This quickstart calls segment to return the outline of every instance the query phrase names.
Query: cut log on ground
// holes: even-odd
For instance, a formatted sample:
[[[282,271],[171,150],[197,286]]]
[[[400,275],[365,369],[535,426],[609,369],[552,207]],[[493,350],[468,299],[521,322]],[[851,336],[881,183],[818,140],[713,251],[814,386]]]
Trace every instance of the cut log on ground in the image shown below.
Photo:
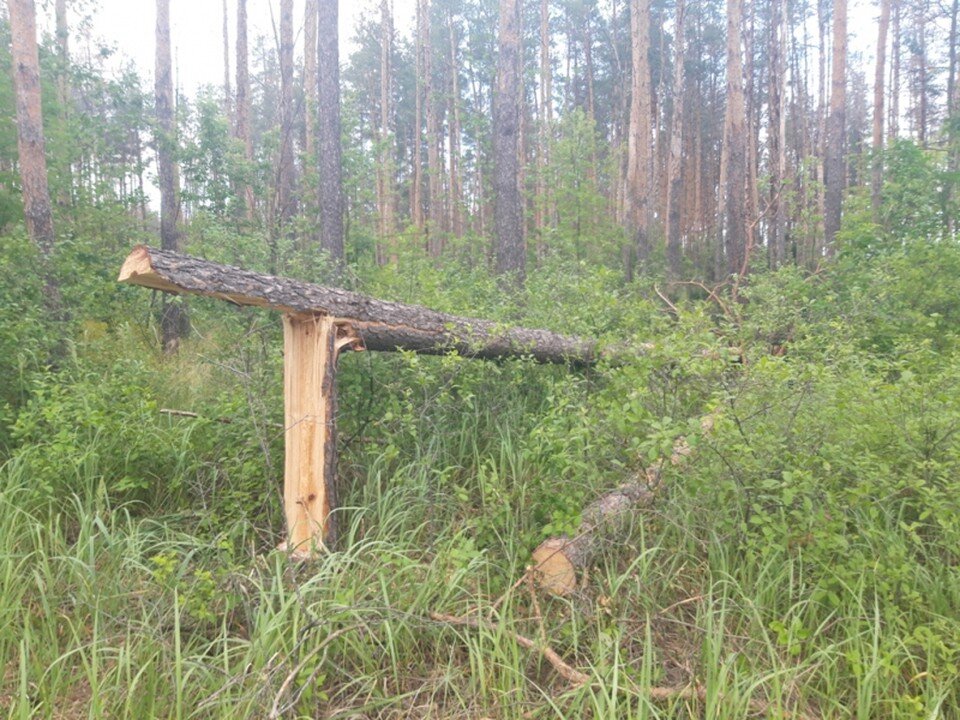
[[[667,463],[676,466],[683,464],[693,451],[683,436],[674,442],[670,459],[660,458],[632,481],[602,495],[588,505],[582,512],[579,532],[573,537],[565,535],[548,538],[535,549],[532,555],[533,564],[532,571],[537,584],[556,595],[567,595],[575,591],[583,574],[592,564],[603,545],[622,532],[632,519],[637,510],[652,505],[662,484],[662,471]],[[713,428],[714,415],[706,415],[700,420],[701,428],[705,434]]]
[[[296,280],[262,274],[173,252],[140,245],[135,247],[122,266],[118,281],[174,293],[190,293],[223,299],[237,304],[264,307],[299,315],[325,315],[334,318],[338,326],[348,326],[360,341],[353,349],[388,351],[406,350],[429,354],[442,354],[455,351],[465,356],[489,359],[527,356],[544,363],[594,364],[601,354],[594,341],[562,335],[545,330],[510,327],[487,320],[460,317],[419,306],[385,301],[349,291],[315,285]]]

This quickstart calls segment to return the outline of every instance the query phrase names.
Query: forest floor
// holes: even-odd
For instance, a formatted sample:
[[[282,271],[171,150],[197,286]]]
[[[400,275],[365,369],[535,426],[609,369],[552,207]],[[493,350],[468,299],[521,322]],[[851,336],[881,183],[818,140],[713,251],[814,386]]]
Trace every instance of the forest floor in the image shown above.
[[[653,341],[653,348],[633,362],[583,371],[519,361],[489,363],[457,357],[357,354],[341,360],[341,534],[337,550],[300,564],[274,549],[282,536],[278,467],[282,467],[279,332],[269,314],[194,302],[195,335],[174,359],[159,357],[150,324],[85,319],[61,368],[31,373],[23,401],[9,420],[0,484],[0,706],[9,718],[712,718],[960,718],[960,445],[960,355],[935,282],[908,286],[908,269],[925,278],[952,267],[940,256],[886,261],[876,278],[904,277],[880,293],[872,275],[811,277],[792,270],[756,278],[740,303],[674,295],[670,306],[642,287],[620,291],[611,275],[573,274],[567,291],[534,274],[522,324],[628,342]],[[523,580],[532,549],[547,536],[576,532],[582,506],[663,456],[681,435],[695,448],[687,463],[667,469],[659,499],[609,541],[572,596],[555,598]],[[365,291],[470,314],[516,316],[479,283],[446,284],[426,268],[416,283],[389,277],[369,281]],[[133,317],[147,317],[147,291],[119,293]],[[195,410],[199,418],[170,416],[160,408]],[[718,419],[709,434],[698,423],[706,412]],[[571,682],[564,666],[587,677]]]

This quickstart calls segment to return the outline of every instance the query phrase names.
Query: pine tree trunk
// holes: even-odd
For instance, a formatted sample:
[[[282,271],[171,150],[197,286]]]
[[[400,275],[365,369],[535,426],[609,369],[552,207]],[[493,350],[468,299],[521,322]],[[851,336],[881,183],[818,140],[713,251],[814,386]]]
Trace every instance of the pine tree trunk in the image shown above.
[[[422,22],[423,26],[423,53],[424,63],[423,72],[427,151],[427,168],[428,172],[427,199],[428,216],[427,229],[427,245],[430,256],[435,258],[439,257],[443,247],[443,219],[445,215],[441,188],[442,184],[442,174],[439,151],[441,136],[438,118],[438,104],[435,92],[433,73],[433,51],[431,37],[429,0],[423,0]]]
[[[47,176],[41,102],[41,94],[34,0],[8,0],[12,46],[13,74],[16,99],[19,167],[26,228],[31,238],[39,247],[45,256],[50,256],[54,247],[54,232]]]
[[[496,274],[501,277],[502,286],[515,289],[523,286],[525,279],[525,251],[523,235],[522,198],[518,184],[519,173],[520,123],[520,75],[522,59],[520,52],[520,0],[500,0],[499,9],[497,88],[494,98],[493,131],[496,256]]]
[[[377,249],[377,262],[382,265],[387,261],[386,250],[389,247],[389,260],[393,263],[397,263],[397,255],[395,235],[393,176],[393,159],[394,155],[392,121],[391,62],[393,47],[393,25],[388,0],[381,0],[380,111],[380,123],[379,134],[380,154],[378,166],[378,200],[380,220],[380,239]]]
[[[552,84],[552,66],[550,53],[549,0],[540,0],[540,48],[539,97],[540,108],[539,119],[538,176],[538,224],[537,257],[542,258],[546,251],[543,230],[553,222],[552,198],[552,183],[548,181],[547,175],[550,165],[550,157],[553,91]]]
[[[835,252],[836,235],[840,228],[845,175],[844,170],[844,152],[846,85],[846,50],[847,46],[846,19],[847,8],[846,0],[834,0],[833,11],[833,23],[832,76],[825,167],[825,183],[826,187],[824,224],[825,228],[825,250],[829,256]]]
[[[871,202],[874,223],[880,224],[880,210],[883,173],[884,117],[884,86],[887,37],[890,15],[890,0],[880,0],[880,9],[881,13],[879,22],[874,87],[872,141],[872,155]]]
[[[894,143],[899,135],[900,99],[901,86],[900,81],[901,57],[901,11],[900,0],[892,0],[892,23],[891,52],[892,56],[891,65],[890,110],[888,132],[888,143]]]
[[[426,11],[425,6],[426,0],[417,0],[416,9],[416,82],[415,115],[412,141],[413,145],[413,184],[410,195],[411,209],[411,222],[417,230],[422,231],[424,226],[423,203],[423,168],[422,163],[423,95],[424,59],[424,49],[426,30],[424,26]]]
[[[228,13],[227,0],[223,0],[222,5],[222,30],[223,50],[224,72],[224,101],[223,110],[228,122],[233,125],[232,108],[232,93],[230,75],[229,44]]]
[[[747,131],[740,29],[743,17],[743,0],[729,0],[727,10],[727,104],[724,126],[724,154],[721,171],[725,179],[723,186],[724,244],[726,259],[726,273],[739,274],[745,269],[747,260],[746,255],[746,184],[747,156],[746,147]]]
[[[316,123],[318,82],[317,77],[317,42],[318,20],[318,0],[306,0],[304,15],[304,86],[305,160],[304,165],[312,171],[316,160]]]
[[[282,228],[287,228],[296,212],[295,189],[294,140],[293,50],[294,39],[293,16],[293,0],[280,0],[280,54],[281,96],[281,127],[278,187],[279,223]]]
[[[683,102],[685,86],[684,68],[685,58],[685,17],[686,11],[685,0],[676,0],[674,70],[672,96],[673,100],[671,122],[667,179],[666,221],[667,255],[669,276],[674,279],[681,277],[681,259],[682,249],[681,240],[680,207],[683,190],[682,165],[683,131]]]
[[[319,201],[321,216],[320,245],[338,267],[344,262],[344,230],[341,152],[341,138],[338,27],[338,0],[319,0],[318,11],[318,27],[323,29],[318,35],[318,109]]]
[[[238,0],[237,7],[236,90],[236,125],[235,135],[243,143],[244,151],[244,156],[248,164],[248,168],[252,168],[253,158],[253,147],[250,126],[251,109],[250,104],[250,86],[248,64],[247,35],[247,0]],[[244,196],[247,221],[253,221],[255,212],[255,199],[252,185],[247,181],[244,188]]]
[[[157,0],[155,86],[155,107],[157,127],[156,146],[157,150],[158,181],[161,199],[160,227],[162,250],[179,251],[179,235],[177,227],[180,212],[179,181],[175,157],[177,141],[174,107],[170,35],[169,0]],[[178,350],[181,337],[186,333],[186,312],[179,299],[165,296],[162,317],[162,336],[164,351],[170,355]]]
[[[769,47],[770,65],[768,110],[769,114],[770,160],[771,165],[769,199],[772,216],[770,227],[769,256],[769,268],[776,269],[785,263],[786,257],[785,241],[786,225],[785,203],[783,194],[786,183],[786,115],[785,98],[787,90],[786,73],[786,0],[773,0],[771,7],[771,19],[769,31]]]
[[[452,10],[448,14],[450,53],[451,83],[449,104],[450,102],[450,171],[450,204],[449,208],[450,218],[449,222],[451,234],[455,237],[461,237],[463,233],[462,203],[461,154],[461,132],[459,75],[460,71],[457,49],[457,39]]]
[[[641,266],[646,266],[651,250],[649,233],[650,229],[650,189],[653,175],[651,145],[651,117],[652,105],[649,51],[650,47],[650,0],[630,0],[632,73],[630,119],[629,123],[626,195],[627,213],[630,229],[634,234],[636,254]]]

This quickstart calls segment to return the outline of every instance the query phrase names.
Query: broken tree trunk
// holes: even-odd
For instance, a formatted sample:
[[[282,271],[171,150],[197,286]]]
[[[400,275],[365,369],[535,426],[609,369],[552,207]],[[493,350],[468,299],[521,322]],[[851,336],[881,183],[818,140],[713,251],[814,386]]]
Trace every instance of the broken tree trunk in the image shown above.
[[[284,505],[288,539],[281,547],[298,557],[310,557],[322,545],[332,546],[336,538],[335,518],[336,444],[336,363],[341,350],[408,350],[432,355],[455,351],[465,356],[494,359],[527,356],[542,362],[590,365],[600,356],[595,343],[542,330],[505,327],[486,320],[458,317],[421,307],[377,300],[360,294],[257,273],[143,245],[135,247],[120,269],[119,281],[173,293],[190,293],[219,298],[238,304],[270,308],[284,312],[284,365],[285,443]]]
[[[294,314],[320,314],[332,317],[336,325],[354,332],[358,341],[352,348],[382,351],[407,350],[428,354],[443,354],[455,351],[465,356],[488,359],[528,356],[543,363],[567,363],[580,366],[593,364],[602,356],[595,342],[539,329],[509,327],[487,320],[459,317],[418,306],[384,301],[346,290],[315,285],[296,280],[262,274],[185,255],[140,245],[134,248],[121,269],[119,281],[174,293],[191,293],[224,299],[236,304],[266,307]]]
[[[675,440],[670,459],[661,458],[628,483],[604,494],[589,504],[582,512],[579,531],[573,538],[565,535],[549,538],[540,544],[532,554],[534,578],[541,587],[557,595],[567,595],[576,590],[579,580],[592,563],[605,543],[613,536],[623,531],[633,517],[637,509],[652,505],[662,484],[662,472],[667,463],[674,466],[682,465],[693,451],[683,436]],[[708,434],[713,427],[715,419],[713,415],[705,415],[700,422],[702,431]]]

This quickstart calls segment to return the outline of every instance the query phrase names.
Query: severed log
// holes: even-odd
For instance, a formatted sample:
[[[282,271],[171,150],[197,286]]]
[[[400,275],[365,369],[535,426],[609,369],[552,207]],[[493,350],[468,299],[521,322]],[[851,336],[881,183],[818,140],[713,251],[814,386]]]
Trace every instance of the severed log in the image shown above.
[[[568,595],[576,590],[579,580],[595,559],[606,540],[620,532],[627,526],[637,510],[652,505],[662,484],[662,472],[667,463],[676,466],[682,465],[693,451],[682,435],[675,442],[669,459],[661,458],[632,480],[598,497],[583,510],[578,533],[572,537],[564,535],[547,538],[532,553],[532,573],[537,584],[556,595]],[[713,427],[715,419],[713,414],[702,417],[700,423],[703,432],[708,433]]]
[[[173,293],[188,293],[224,299],[236,304],[271,308],[293,315],[325,315],[334,318],[336,325],[359,340],[352,348],[383,351],[408,350],[428,354],[442,354],[455,351],[465,356],[490,359],[527,356],[544,363],[594,364],[601,354],[594,341],[562,335],[545,330],[512,327],[486,320],[461,317],[418,306],[385,301],[342,289],[325,287],[291,279],[267,275],[216,263],[171,251],[140,245],[135,247],[122,266],[118,281]]]

